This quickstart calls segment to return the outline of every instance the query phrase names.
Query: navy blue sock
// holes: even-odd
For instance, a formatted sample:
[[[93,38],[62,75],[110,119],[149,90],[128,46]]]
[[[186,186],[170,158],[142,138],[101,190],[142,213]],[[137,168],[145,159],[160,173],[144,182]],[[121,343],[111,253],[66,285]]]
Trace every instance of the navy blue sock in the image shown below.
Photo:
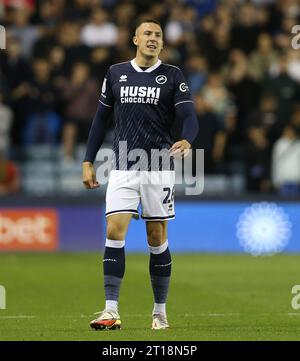
[[[118,301],[119,297],[119,293],[121,284],[125,271],[125,247],[110,247],[111,245],[115,245],[125,244],[125,241],[115,241],[107,240],[105,249],[103,262],[104,278],[104,284],[106,300]]]
[[[151,253],[150,255],[149,270],[151,278],[152,287],[154,295],[154,299],[156,304],[165,304],[167,299],[168,292],[171,273],[171,257],[170,252],[168,247],[161,253],[157,254]],[[159,247],[149,247],[153,249]]]

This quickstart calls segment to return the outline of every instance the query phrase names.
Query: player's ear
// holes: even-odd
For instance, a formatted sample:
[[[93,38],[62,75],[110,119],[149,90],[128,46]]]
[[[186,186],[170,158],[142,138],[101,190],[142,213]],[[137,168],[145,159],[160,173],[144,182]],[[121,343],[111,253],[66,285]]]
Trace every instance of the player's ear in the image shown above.
[[[134,34],[132,41],[133,40],[134,45],[138,46],[137,45],[137,38]]]

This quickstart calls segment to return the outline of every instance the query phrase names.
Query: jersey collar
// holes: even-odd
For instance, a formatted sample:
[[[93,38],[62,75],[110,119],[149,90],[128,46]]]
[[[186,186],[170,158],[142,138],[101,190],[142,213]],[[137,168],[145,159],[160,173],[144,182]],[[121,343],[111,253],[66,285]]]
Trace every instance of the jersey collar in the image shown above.
[[[159,58],[158,61],[154,65],[148,68],[144,71],[139,67],[135,61],[135,59],[132,59],[131,62],[132,67],[138,72],[145,72],[149,73],[153,71],[161,65],[162,62]]]

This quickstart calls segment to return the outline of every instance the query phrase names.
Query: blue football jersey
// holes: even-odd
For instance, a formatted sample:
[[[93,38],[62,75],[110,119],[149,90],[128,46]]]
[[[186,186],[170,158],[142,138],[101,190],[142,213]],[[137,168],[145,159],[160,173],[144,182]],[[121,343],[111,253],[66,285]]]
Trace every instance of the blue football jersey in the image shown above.
[[[101,95],[99,100],[104,106],[113,108],[114,114],[114,136],[113,149],[116,155],[118,155],[120,142],[127,142],[127,152],[136,149],[143,149],[149,157],[152,149],[161,150],[170,148],[172,144],[171,133],[171,128],[175,120],[175,107],[185,102],[193,102],[185,79],[180,69],[173,65],[165,64],[158,60],[156,64],[144,70],[139,67],[134,60],[126,62],[112,65],[109,69],[103,81]],[[121,164],[117,164],[117,169],[121,168]]]

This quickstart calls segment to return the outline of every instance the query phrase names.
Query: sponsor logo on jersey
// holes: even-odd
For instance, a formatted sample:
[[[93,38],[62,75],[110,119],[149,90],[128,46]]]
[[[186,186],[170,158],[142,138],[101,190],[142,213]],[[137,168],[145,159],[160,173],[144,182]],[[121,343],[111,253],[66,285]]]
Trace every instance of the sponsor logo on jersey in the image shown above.
[[[179,85],[179,90],[182,92],[187,92],[189,90],[187,84],[186,86],[186,82],[185,84],[184,82]]]
[[[127,75],[121,75],[119,81],[120,82],[126,82],[127,80]]]
[[[167,77],[164,75],[158,75],[155,79],[158,84],[163,84],[167,82]]]
[[[153,104],[157,105],[160,95],[160,88],[156,87],[136,86],[121,86],[120,91],[120,99],[121,103],[136,103]]]

